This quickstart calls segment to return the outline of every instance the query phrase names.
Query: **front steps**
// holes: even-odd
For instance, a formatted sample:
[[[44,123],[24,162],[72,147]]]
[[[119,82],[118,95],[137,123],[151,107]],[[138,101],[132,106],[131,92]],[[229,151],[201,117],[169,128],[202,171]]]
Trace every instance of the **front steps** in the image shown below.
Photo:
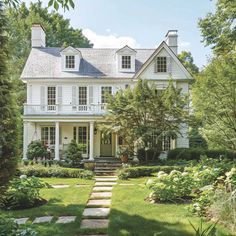
[[[121,167],[122,163],[118,160],[111,159],[111,160],[108,159],[104,160],[98,159],[100,160],[96,160],[95,164],[95,168],[94,171],[97,176],[110,176],[115,175],[117,169]]]

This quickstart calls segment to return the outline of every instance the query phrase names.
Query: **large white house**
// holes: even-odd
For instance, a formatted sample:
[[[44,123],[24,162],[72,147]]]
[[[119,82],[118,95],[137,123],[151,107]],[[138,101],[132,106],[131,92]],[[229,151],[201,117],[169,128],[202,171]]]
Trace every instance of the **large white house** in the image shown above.
[[[109,48],[96,49],[94,48],[76,48],[70,47],[64,48],[46,47],[45,33],[40,24],[33,24],[32,29],[32,48],[22,73],[21,78],[27,85],[27,101],[24,107],[24,137],[23,158],[26,158],[27,146],[33,140],[40,140],[44,143],[50,145],[54,151],[55,159],[60,160],[63,151],[73,138],[79,143],[84,145],[83,156],[91,160],[101,157],[114,157],[119,147],[119,137],[114,133],[110,134],[110,137],[105,139],[97,125],[104,122],[104,115],[106,112],[106,92],[113,94],[120,89],[124,89],[128,86],[133,87],[139,78],[155,81],[156,85],[158,89],[165,89],[171,75],[176,87],[181,88],[183,93],[188,93],[189,89],[189,83],[192,78],[190,74],[181,63],[177,56],[178,47],[177,42],[177,30],[170,30],[166,35],[166,39],[155,49],[135,49],[125,46],[119,49]],[[182,134],[175,140],[166,140],[163,144],[164,149],[171,149],[177,147],[189,147],[188,130],[187,125],[183,124],[180,128]]]

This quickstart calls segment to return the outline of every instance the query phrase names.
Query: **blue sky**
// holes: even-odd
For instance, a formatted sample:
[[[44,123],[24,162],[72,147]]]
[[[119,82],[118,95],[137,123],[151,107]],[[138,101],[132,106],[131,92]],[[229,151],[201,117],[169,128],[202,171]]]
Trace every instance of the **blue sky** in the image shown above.
[[[155,47],[163,40],[166,33],[169,29],[177,29],[179,36],[179,51],[184,50],[191,51],[193,55],[196,64],[201,67],[207,63],[207,59],[210,54],[210,48],[206,48],[201,41],[202,39],[200,31],[197,25],[198,19],[205,16],[208,12],[213,12],[215,7],[215,0],[167,0],[163,1],[159,0],[75,0],[75,9],[65,13],[60,9],[60,13],[71,20],[71,25],[75,28],[79,28],[83,29],[83,33],[91,40],[95,47],[120,47],[127,44],[132,47],[151,48]],[[47,3],[47,0],[42,1]]]

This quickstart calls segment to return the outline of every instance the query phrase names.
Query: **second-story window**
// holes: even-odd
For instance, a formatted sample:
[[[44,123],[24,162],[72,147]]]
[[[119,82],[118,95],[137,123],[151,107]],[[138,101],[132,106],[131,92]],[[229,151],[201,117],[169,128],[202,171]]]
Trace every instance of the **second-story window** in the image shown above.
[[[47,89],[47,100],[48,110],[55,110],[56,100],[56,87],[54,86],[49,86]]]
[[[67,55],[65,58],[66,62],[65,60],[66,63],[65,64],[66,69],[74,69],[75,67],[75,56],[73,55]]]
[[[110,86],[103,86],[101,89],[101,103],[107,103],[108,102],[107,95],[112,94],[112,87]]]
[[[121,62],[122,69],[130,69],[131,67],[131,56],[122,56],[122,64]]]
[[[85,86],[80,86],[82,87],[78,87],[78,96],[79,100],[78,101],[79,105],[87,105],[87,87]]]
[[[156,62],[156,70],[154,71],[159,72],[167,72],[167,58],[165,57],[157,57]]]

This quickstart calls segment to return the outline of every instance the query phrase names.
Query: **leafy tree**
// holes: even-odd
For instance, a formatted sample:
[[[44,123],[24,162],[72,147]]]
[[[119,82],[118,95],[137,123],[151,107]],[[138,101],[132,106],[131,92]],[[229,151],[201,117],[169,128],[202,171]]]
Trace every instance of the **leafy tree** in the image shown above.
[[[226,56],[223,56],[212,59],[211,63],[197,77],[196,82],[193,88],[193,103],[195,107],[197,116],[201,119],[204,128],[203,133],[207,140],[210,147],[221,147],[235,150],[236,146],[236,83],[235,79],[236,73],[236,57],[234,52]]]
[[[187,113],[184,107],[186,103],[185,99],[181,96],[180,90],[175,88],[171,79],[167,88],[163,91],[157,90],[156,86],[145,80],[139,80],[134,89],[128,88],[123,91],[119,91],[113,96],[109,97],[107,121],[111,123],[109,129],[115,132],[124,139],[124,143],[129,147],[130,153],[134,152],[134,143],[140,147],[146,148],[153,148],[157,151],[160,151],[160,146],[158,145],[163,139],[165,137],[175,138],[179,132],[179,127],[182,122],[183,123]]]
[[[236,0],[218,0],[216,3],[216,9],[215,13],[208,13],[207,16],[199,21],[199,25],[203,38],[203,40],[207,46],[211,45],[214,51],[217,55],[230,52],[231,50],[235,49],[236,45]]]
[[[198,72],[199,74],[199,69],[194,63],[193,57],[191,53],[192,52],[182,51],[178,56],[178,57],[183,64],[189,72],[193,75],[197,74]]]
[[[12,81],[9,77],[8,69],[9,51],[8,38],[5,34],[8,32],[7,23],[3,10],[3,5],[0,1],[0,43],[1,47],[0,60],[0,187],[0,195],[1,197],[1,192],[5,189],[1,186],[5,186],[8,182],[12,174],[14,173],[17,160],[18,136],[17,127],[19,114],[17,112],[14,94],[14,89]]]
[[[75,140],[72,140],[68,146],[68,147],[65,154],[67,159],[71,160],[73,168],[74,167],[76,167],[82,159],[82,155],[81,150],[78,144],[77,144]]]
[[[32,141],[28,146],[27,153],[27,158],[31,160],[39,158],[44,158],[45,156],[45,159],[48,155],[46,147],[44,146],[40,140],[34,140],[36,141]]]

